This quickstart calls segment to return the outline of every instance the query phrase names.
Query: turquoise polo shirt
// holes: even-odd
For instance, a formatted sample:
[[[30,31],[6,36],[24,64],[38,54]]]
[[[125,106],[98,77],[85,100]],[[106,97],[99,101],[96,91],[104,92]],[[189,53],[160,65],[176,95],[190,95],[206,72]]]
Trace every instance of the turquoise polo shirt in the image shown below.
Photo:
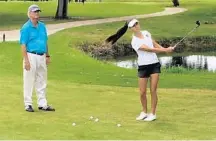
[[[45,53],[47,52],[47,42],[48,38],[45,24],[39,21],[38,20],[38,25],[35,27],[31,21],[32,20],[28,20],[22,27],[20,31],[20,44],[26,46],[27,52]]]

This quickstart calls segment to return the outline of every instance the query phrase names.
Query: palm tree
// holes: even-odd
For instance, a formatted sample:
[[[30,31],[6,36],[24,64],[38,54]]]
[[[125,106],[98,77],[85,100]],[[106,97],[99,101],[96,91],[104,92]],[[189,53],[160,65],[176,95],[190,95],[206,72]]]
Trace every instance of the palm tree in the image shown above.
[[[58,19],[67,19],[68,18],[67,14],[68,10],[68,2],[70,1],[66,0],[58,0],[58,4],[56,13],[55,18]]]

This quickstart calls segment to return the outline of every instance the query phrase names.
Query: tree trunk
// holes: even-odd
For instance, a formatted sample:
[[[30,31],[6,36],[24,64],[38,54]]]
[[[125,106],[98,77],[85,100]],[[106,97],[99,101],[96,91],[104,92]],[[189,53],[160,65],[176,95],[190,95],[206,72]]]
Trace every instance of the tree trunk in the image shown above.
[[[67,19],[68,18],[67,14],[68,10],[68,0],[58,0],[58,4],[56,13],[55,18],[58,19]]]
[[[172,0],[174,7],[176,7],[180,5],[179,2],[179,0]]]

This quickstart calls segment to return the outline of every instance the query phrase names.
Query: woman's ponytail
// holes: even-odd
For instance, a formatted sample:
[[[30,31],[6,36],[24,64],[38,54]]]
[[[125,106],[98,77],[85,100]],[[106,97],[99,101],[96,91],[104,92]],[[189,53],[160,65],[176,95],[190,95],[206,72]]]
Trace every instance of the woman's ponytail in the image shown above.
[[[105,41],[107,43],[115,44],[113,43],[117,42],[117,40],[121,38],[126,32],[128,28],[128,22],[126,22],[123,27],[119,29],[116,33],[108,37]]]

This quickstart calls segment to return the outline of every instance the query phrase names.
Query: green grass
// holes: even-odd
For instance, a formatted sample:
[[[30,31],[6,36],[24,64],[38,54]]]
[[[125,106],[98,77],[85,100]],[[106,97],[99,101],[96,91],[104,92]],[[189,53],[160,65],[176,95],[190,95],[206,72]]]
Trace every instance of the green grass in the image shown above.
[[[77,20],[81,20],[94,19],[103,18],[114,17],[125,16],[150,13],[161,11],[163,10],[164,6],[163,4],[149,3],[138,4],[116,3],[86,3],[85,5],[73,3],[69,4],[68,12],[68,16],[73,18],[70,20],[65,20],[57,21],[52,19],[55,15],[57,4],[56,2],[38,2],[37,4],[41,7],[42,11],[41,15],[41,19],[45,21],[47,23],[55,23],[71,21]],[[0,19],[5,19],[0,22],[0,30],[7,29],[20,28],[20,27],[27,19],[27,10],[30,5],[34,3],[31,2],[0,2]]]
[[[137,86],[137,78],[135,69],[129,69],[119,68],[109,63],[97,60],[90,57],[76,49],[76,44],[80,42],[87,41],[91,42],[102,41],[124,23],[122,21],[117,23],[96,25],[76,28],[65,30],[50,36],[49,41],[49,45],[52,63],[48,66],[48,102],[54,106],[58,110],[53,113],[38,112],[34,113],[27,113],[23,110],[22,77],[22,60],[20,48],[17,42],[3,43],[0,44],[0,95],[1,102],[0,113],[0,139],[54,139],[70,140],[75,139],[125,139],[129,140],[138,139],[146,140],[151,139],[179,139],[192,139],[197,140],[211,139],[216,140],[216,123],[215,114],[216,86],[215,73],[205,72],[185,71],[178,73],[171,71],[162,70],[158,92],[159,98],[158,113],[157,111],[158,120],[151,123],[139,122],[135,121],[135,117],[141,111]],[[143,20],[143,26],[147,29],[151,28],[151,30],[154,34],[158,33],[158,38],[184,33],[185,28],[179,25],[184,21],[184,26],[190,26],[191,21],[198,17],[202,17],[202,13],[198,11],[203,4],[198,4],[192,7],[190,12],[184,14],[164,17],[168,22],[159,17]],[[168,30],[169,34],[162,34],[162,30],[172,26],[170,20],[178,24],[178,29]],[[210,30],[201,29],[203,32],[197,32],[198,35],[211,35]],[[98,124],[88,120],[91,115],[100,119]],[[207,13],[207,7],[215,7],[214,3],[205,5],[203,13]],[[123,39],[128,39],[132,35],[129,31]],[[161,28],[156,26],[158,21],[162,22]],[[119,128],[116,126],[117,122],[123,125]],[[74,121],[78,125],[74,127],[71,125]],[[37,107],[34,94],[34,107]],[[185,4],[189,9],[190,2]],[[207,29],[207,25],[202,27]],[[150,96],[148,93],[148,99],[150,100]],[[150,110],[150,101],[148,103]],[[190,20],[189,15],[192,15]]]
[[[216,14],[214,10],[216,7],[216,2],[215,4],[213,0],[209,0],[206,2],[195,2],[191,1],[189,2],[183,1],[181,7],[184,7],[188,9],[188,11],[184,13],[174,15],[170,16],[157,17],[145,19],[140,19],[141,27],[143,30],[147,30],[151,32],[153,38],[158,39],[165,38],[178,37],[182,37],[184,36],[196,26],[195,21],[199,20],[201,21],[201,25],[196,32],[193,33],[189,36],[215,36],[215,32],[214,32],[216,28],[215,24],[204,24],[205,21],[211,21],[216,23],[216,18],[215,16]],[[83,27],[81,31],[83,33],[87,33],[88,38],[90,38],[89,42],[90,41],[102,41],[110,35],[116,32],[116,30],[123,26],[124,22],[116,22],[114,23],[104,24],[88,27]],[[123,40],[131,40],[131,34],[133,34],[129,31],[119,42]],[[80,33],[80,29],[77,28],[77,29],[73,31],[73,34],[80,34],[75,32],[74,31],[79,31]]]
[[[54,80],[62,80],[71,82],[75,83],[90,84],[104,85],[125,86],[132,86],[136,88],[137,84],[136,69],[129,69],[119,68],[110,63],[106,62],[102,62],[89,57],[83,53],[77,50],[75,46],[76,41],[82,39],[77,37],[76,31],[82,27],[61,32],[57,34],[51,36],[49,43],[50,49],[50,53],[52,56],[52,63],[49,67],[49,79]],[[160,87],[165,88],[187,88],[210,89],[216,89],[215,85],[216,81],[214,78],[216,74],[205,72],[190,72],[185,74],[162,73]],[[14,76],[21,75],[22,70],[21,63],[21,56],[20,49],[17,43],[4,43],[6,44],[1,44],[0,57],[1,66],[3,66],[0,71],[0,76],[10,75]],[[84,36],[82,38],[83,40],[89,38]],[[15,67],[20,69],[10,69]],[[91,30],[91,26],[89,26],[89,30]],[[206,83],[202,83],[207,79]],[[85,35],[80,32],[79,34]]]
[[[79,139],[136,139],[143,139],[141,140],[153,139],[216,139],[215,133],[216,129],[215,125],[216,121],[214,117],[215,109],[214,107],[216,98],[216,92],[207,90],[175,89],[159,89],[159,95],[158,120],[152,123],[138,122],[134,120],[140,109],[140,104],[138,101],[138,92],[136,88],[131,88],[108,86],[86,85],[82,84],[70,83],[66,81],[58,80],[49,80],[48,95],[49,104],[50,102],[58,110],[54,113],[37,112],[35,113],[27,113],[23,111],[22,102],[22,94],[21,89],[22,87],[20,75],[9,79],[1,79],[0,86],[1,93],[0,98],[4,100],[0,103],[5,106],[0,107],[1,132],[0,139],[29,139],[47,139],[52,140],[60,139],[64,140]],[[99,122],[97,123],[89,120],[90,116],[99,117]],[[115,124],[119,123],[123,126],[119,128]],[[78,125],[73,128],[72,124],[74,122]]]
[[[200,35],[205,36],[214,35],[216,34],[212,31],[215,30],[215,24],[209,24],[207,25],[203,23],[206,21],[210,21],[216,23],[216,14],[214,10],[216,7],[216,3],[212,2],[214,1],[211,1],[207,2],[191,2],[185,3],[187,2],[182,2],[182,7],[185,7],[190,10],[184,13],[172,16],[167,16],[163,17],[153,18],[150,20],[142,20],[143,24],[143,27],[148,29],[148,30],[152,32],[155,37],[168,37],[183,36],[195,27],[195,21],[199,20],[201,21],[201,25],[197,31],[190,35],[191,36],[198,36]],[[172,27],[171,29],[170,31],[170,27]]]

